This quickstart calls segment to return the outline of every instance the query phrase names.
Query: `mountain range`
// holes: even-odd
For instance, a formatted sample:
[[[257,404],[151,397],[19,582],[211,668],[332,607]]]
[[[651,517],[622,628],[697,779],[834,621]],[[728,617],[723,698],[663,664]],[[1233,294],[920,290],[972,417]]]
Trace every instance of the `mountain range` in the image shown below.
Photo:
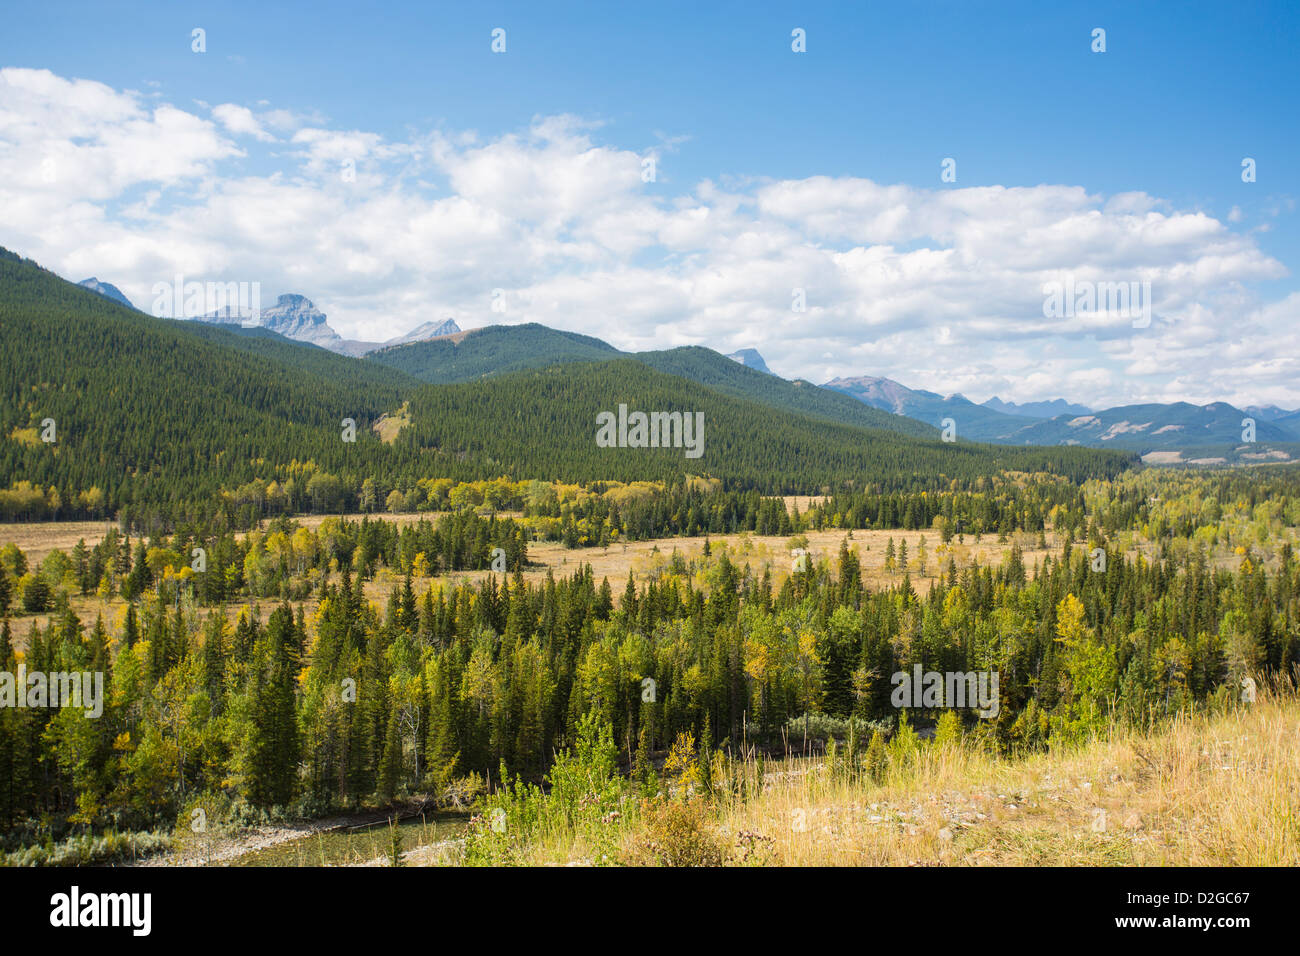
[[[959,438],[996,443],[1047,445],[1072,444],[1133,450],[1153,464],[1199,463],[1210,464],[1231,460],[1252,461],[1291,460],[1300,456],[1300,448],[1279,448],[1275,445],[1300,442],[1300,414],[1272,407],[1271,416],[1255,415],[1221,401],[1200,406],[1184,403],[1148,403],[1093,410],[1061,400],[1017,406],[994,399],[980,406],[959,395],[945,397],[929,391],[911,389],[885,377],[836,378],[823,385],[876,407],[940,426],[949,419]],[[1247,440],[1247,419],[1254,419],[1254,444]],[[1043,414],[1059,408],[1068,410],[1048,417]],[[1011,408],[1016,415],[1001,410]]]
[[[1183,403],[1153,403],[1097,409],[1062,399],[1018,404],[994,397],[979,405],[958,394],[945,396],[876,376],[838,377],[819,386],[803,380],[789,381],[773,374],[757,349],[747,348],[725,355],[698,346],[628,354],[597,338],[531,323],[517,326],[490,326],[465,332],[452,320],[427,322],[403,336],[379,343],[343,339],[307,297],[288,293],[256,315],[209,314],[200,320],[208,324],[246,326],[251,323],[271,334],[383,365],[432,385],[463,383],[564,363],[601,362],[625,358],[733,396],[843,424],[929,438],[948,426],[959,440],[1010,445],[1073,445],[1118,449],[1139,454],[1150,463],[1216,463],[1228,461],[1290,461],[1300,454],[1300,412],[1269,406],[1250,406],[1243,410],[1222,402],[1199,406]],[[130,304],[112,284],[89,278],[80,285],[122,304]],[[1254,419],[1254,442],[1247,441],[1246,419]]]
[[[380,497],[423,478],[492,479],[507,476],[573,482],[716,479],[726,487],[762,494],[808,494],[831,488],[867,487],[900,492],[965,486],[1003,472],[1050,472],[1077,480],[1112,477],[1137,463],[1133,455],[1083,448],[1035,448],[942,442],[933,426],[868,406],[834,391],[756,371],[709,349],[695,347],[627,355],[596,339],[537,326],[494,327],[379,349],[375,357],[354,358],[283,336],[269,328],[157,318],[63,279],[33,262],[0,250],[0,488],[41,486],[45,505],[13,516],[101,517],[114,514],[145,520],[190,509],[236,509],[274,485],[293,510],[356,509],[366,493]],[[595,441],[597,416],[620,409],[703,414],[707,423],[699,458],[686,457],[679,446],[607,448]],[[306,305],[289,301],[283,318],[301,317]],[[301,335],[320,323],[292,325]],[[57,439],[42,436],[57,422]]]
[[[383,342],[371,342],[344,339],[328,324],[326,315],[317,308],[311,300],[301,294],[287,293],[279,296],[274,306],[260,310],[220,309],[198,317],[196,321],[211,324],[261,327],[293,340],[312,344],[338,353],[357,357],[378,349],[457,333],[461,331],[453,319],[426,322],[405,334]],[[93,277],[81,281],[78,285],[132,308],[136,308],[118,288]]]
[[[1053,418],[1061,414],[1083,415],[1090,414],[1092,409],[1085,406],[1069,402],[1063,399],[1024,403],[1004,402],[995,396],[982,403],[983,406],[1007,415],[1042,418]]]

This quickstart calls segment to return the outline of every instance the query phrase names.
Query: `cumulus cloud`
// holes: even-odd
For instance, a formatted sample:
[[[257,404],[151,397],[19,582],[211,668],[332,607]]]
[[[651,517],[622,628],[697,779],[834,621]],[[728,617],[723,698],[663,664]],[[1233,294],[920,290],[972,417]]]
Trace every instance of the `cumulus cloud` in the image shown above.
[[[249,108],[233,104],[222,104],[213,108],[212,114],[232,135],[245,135],[264,142],[274,141],[275,137],[266,130],[261,122]]]
[[[1075,184],[924,189],[851,177],[814,176],[797,180],[707,180],[691,184],[666,175],[679,142],[619,146],[595,124],[567,115],[537,117],[527,128],[489,137],[471,130],[414,132],[401,141],[278,110],[270,103],[218,105],[200,115],[130,91],[38,70],[0,69],[0,242],[75,279],[98,274],[146,306],[154,283],[181,273],[192,280],[261,281],[265,299],[290,290],[312,298],[344,336],[380,341],[434,318],[454,317],[464,326],[535,321],[600,336],[625,349],[701,344],[725,351],[756,346],[778,373],[821,381],[838,375],[887,375],[913,387],[1022,401],[1061,396],[1098,405],[1155,399],[1299,405],[1300,299],[1260,302],[1251,289],[1288,271],[1244,233],[1200,210],[1179,210],[1162,198],[1137,191],[1104,197]],[[1074,286],[1135,281],[1150,291],[1150,324],[1136,329],[1129,315],[1103,308],[1053,316],[1044,306],[1045,288],[1068,281]],[[655,160],[659,185],[645,182],[646,158]]]

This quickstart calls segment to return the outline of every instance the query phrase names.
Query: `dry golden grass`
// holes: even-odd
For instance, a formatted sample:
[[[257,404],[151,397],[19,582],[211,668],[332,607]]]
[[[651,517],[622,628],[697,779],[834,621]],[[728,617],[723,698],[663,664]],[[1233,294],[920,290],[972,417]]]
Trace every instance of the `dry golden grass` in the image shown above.
[[[887,543],[891,537],[897,547],[906,541],[909,553],[909,571],[914,588],[922,591],[945,569],[951,556],[959,569],[975,560],[983,566],[1000,564],[1015,542],[1019,542],[1027,568],[1051,552],[1037,548],[1037,535],[1020,535],[999,544],[996,535],[983,537],[978,544],[968,535],[963,545],[955,540],[943,549],[937,532],[931,531],[891,531],[834,529],[805,533],[813,562],[825,561],[834,575],[840,543],[847,538],[850,546],[858,549],[864,583],[875,589],[898,584],[904,579],[901,566],[891,573],[885,569]],[[701,558],[705,541],[703,537],[618,542],[604,548],[567,549],[559,542],[535,542],[528,545],[529,560],[536,565],[525,572],[524,578],[544,578],[548,570],[558,575],[571,573],[583,564],[591,564],[596,581],[608,576],[618,594],[630,571],[641,582],[657,575],[669,565],[674,549],[686,560]],[[727,547],[732,560],[741,565],[748,563],[760,575],[765,564],[771,564],[774,586],[778,588],[791,571],[790,535],[729,534],[711,536],[708,541],[715,555],[720,547]],[[927,556],[925,573],[921,574],[917,554],[921,537],[926,539]],[[478,580],[488,572],[475,572],[450,576]]]
[[[1075,749],[1015,760],[958,748],[924,748],[911,770],[896,771],[879,786],[852,782],[829,772],[821,760],[799,760],[768,776],[764,792],[752,801],[719,806],[720,827],[725,834],[758,833],[771,840],[768,864],[800,866],[883,865],[1113,865],[1296,866],[1300,861],[1300,707],[1294,697],[1261,695],[1258,704],[1213,717],[1182,717],[1152,737],[1122,731]]]
[[[711,806],[697,796],[683,814],[700,822],[700,846],[721,846],[729,865],[804,866],[1294,866],[1300,864],[1300,704],[1294,693],[1260,693],[1258,702],[1215,715],[1180,716],[1150,735],[1120,729],[1076,747],[1020,758],[994,755],[965,745],[924,745],[907,764],[892,764],[879,784],[831,770],[824,758],[797,758],[765,764],[761,793],[756,783],[760,765],[751,760],[734,765],[746,786],[733,789],[724,777]],[[638,800],[630,795],[618,820],[608,825],[534,830],[517,863],[546,866],[646,863],[646,847],[663,841],[638,811]]]
[[[381,441],[390,445],[396,438],[401,429],[410,424],[411,420],[409,414],[409,402],[404,402],[400,408],[391,415],[385,414],[372,426],[372,430],[377,434]]]
[[[0,524],[0,547],[13,543],[23,551],[30,567],[34,567],[54,550],[70,552],[79,540],[84,540],[89,547],[99,543],[117,523],[110,521],[37,522],[23,522]]]

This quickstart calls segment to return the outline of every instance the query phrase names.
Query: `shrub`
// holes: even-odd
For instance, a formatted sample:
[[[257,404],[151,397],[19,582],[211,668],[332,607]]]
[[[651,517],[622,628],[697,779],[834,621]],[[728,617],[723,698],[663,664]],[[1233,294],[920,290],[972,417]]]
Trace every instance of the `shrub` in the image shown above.
[[[867,774],[872,782],[879,783],[883,781],[887,772],[889,764],[889,756],[883,733],[879,730],[875,730],[872,735],[866,753],[864,761]]]
[[[640,807],[644,830],[636,842],[636,863],[680,867],[721,866],[728,860],[726,847],[710,816],[710,804],[701,798],[679,801],[659,799],[642,801]]]
[[[112,832],[100,835],[83,835],[70,838],[61,842],[36,845],[0,857],[0,866],[82,866],[131,861],[166,850],[172,845],[169,834],[150,832],[126,833]]]

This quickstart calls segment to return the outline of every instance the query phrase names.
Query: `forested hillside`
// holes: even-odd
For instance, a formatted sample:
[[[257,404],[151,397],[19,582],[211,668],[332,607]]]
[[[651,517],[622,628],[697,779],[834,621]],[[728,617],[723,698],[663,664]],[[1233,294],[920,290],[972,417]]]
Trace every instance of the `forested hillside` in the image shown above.
[[[676,349],[635,353],[631,357],[659,371],[683,377],[734,397],[749,399],[775,408],[803,413],[841,423],[885,430],[932,439],[938,437],[938,420],[928,423],[886,412],[829,389],[824,389],[802,380],[791,381],[747,367],[710,349],[699,347],[683,347]]]
[[[190,331],[199,338],[225,348],[239,350],[273,360],[288,368],[347,384],[386,389],[410,390],[419,384],[418,380],[397,369],[362,362],[309,343],[292,340],[265,328],[210,324],[196,322],[189,324]]]
[[[625,354],[597,339],[531,323],[517,326],[492,326],[457,336],[393,347],[370,354],[367,359],[400,369],[424,381],[442,384],[469,382],[491,376],[573,362],[610,360],[621,356],[636,360],[654,369],[701,384],[733,397],[746,399],[787,411],[800,412],[845,424],[888,430],[921,437],[936,437],[937,428],[907,417],[887,413],[837,392],[802,381],[791,382],[753,369],[708,348],[690,347]]]
[[[400,370],[335,354],[257,330],[235,330],[144,316],[8,254],[0,268],[0,520],[120,516],[128,524],[151,528],[234,510],[240,501],[269,501],[280,512],[367,510],[376,504],[366,485],[411,488],[421,479],[539,478],[572,481],[664,479],[707,474],[734,487],[801,494],[841,488],[937,489],[1010,470],[1057,473],[1075,479],[1111,476],[1132,462],[1127,456],[1063,448],[1029,449],[950,445],[826,420],[837,415],[857,424],[873,421],[874,409],[834,409],[835,398],[802,399],[802,386],[761,375],[704,350],[649,354],[668,369],[716,383],[716,390],[631,359],[494,375],[472,384],[421,386]],[[645,411],[704,412],[704,454],[688,460],[681,450],[596,447],[596,414],[622,404]],[[398,412],[410,424],[385,444],[369,426]],[[605,355],[603,344],[577,335],[560,338]],[[557,334],[538,327],[524,332],[553,343]],[[344,419],[356,423],[346,441]]]
[[[492,375],[542,367],[568,361],[597,361],[612,358],[620,354],[613,346],[593,337],[551,329],[535,323],[514,326],[492,326],[452,336],[394,346],[372,352],[366,357],[367,361],[395,368],[423,381],[442,384],[472,381]]]
[[[0,484],[9,489],[21,482],[42,490],[10,518],[84,514],[101,517],[125,506],[209,500],[254,478],[292,478],[296,463],[309,462],[358,486],[367,471],[394,458],[367,426],[400,403],[405,393],[393,372],[313,349],[193,324],[154,318],[128,309],[32,265],[6,258],[0,267]],[[342,419],[356,420],[356,444],[341,442]],[[297,466],[300,481],[310,480],[310,473]],[[53,419],[52,443],[42,440]]]
[[[1113,475],[1132,464],[1131,457],[1076,448],[1015,448],[920,440],[882,430],[862,429],[754,404],[654,370],[632,358],[600,363],[575,363],[491,378],[481,383],[426,387],[412,394],[409,412],[412,424],[402,431],[396,444],[428,455],[429,467],[456,478],[474,477],[491,470],[509,475],[581,481],[659,479],[705,474],[770,493],[797,493],[843,486],[879,485],[890,489],[946,488],[951,481],[966,482],[997,471],[1054,472],[1076,480]],[[644,411],[703,412],[705,424],[703,457],[687,459],[681,448],[599,448],[594,440],[597,413],[616,410],[619,404]]]

